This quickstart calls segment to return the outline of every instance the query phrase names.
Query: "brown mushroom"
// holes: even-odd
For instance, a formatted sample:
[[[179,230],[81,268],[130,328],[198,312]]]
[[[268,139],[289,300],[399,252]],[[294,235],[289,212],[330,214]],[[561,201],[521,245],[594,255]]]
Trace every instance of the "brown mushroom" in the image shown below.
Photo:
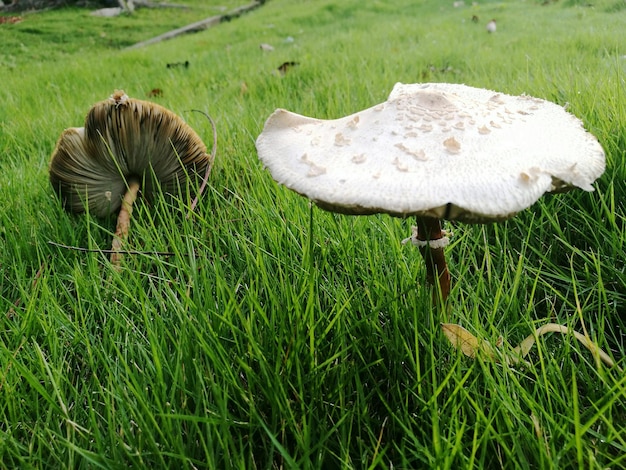
[[[119,210],[118,221],[111,258],[114,265],[118,265],[121,258],[119,251],[123,240],[127,237],[133,204],[140,191],[143,198],[150,201],[160,192],[164,194],[178,194],[187,187],[188,179],[196,180],[202,175],[208,175],[212,164],[212,159],[200,137],[179,117],[170,111],[154,103],[130,98],[122,91],[116,91],[110,98],[95,104],[88,112],[84,127],[66,129],[62,134],[52,155],[49,170],[51,184],[60,198],[65,209],[74,213],[88,212],[102,218]]]

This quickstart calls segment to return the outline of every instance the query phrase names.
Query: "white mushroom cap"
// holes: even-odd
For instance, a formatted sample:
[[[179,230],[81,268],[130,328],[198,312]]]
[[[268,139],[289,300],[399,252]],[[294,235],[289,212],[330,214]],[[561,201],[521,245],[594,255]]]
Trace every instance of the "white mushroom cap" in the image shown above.
[[[456,84],[405,84],[397,83],[387,101],[373,107],[336,120],[318,120],[278,109],[269,118],[256,142],[259,157],[276,181],[309,198],[327,210],[351,214],[387,213],[400,216],[417,215],[477,222],[506,219],[536,202],[544,193],[576,187],[592,192],[592,183],[605,171],[604,151],[595,137],[584,130],[581,121],[554,103],[524,95],[514,96]]]

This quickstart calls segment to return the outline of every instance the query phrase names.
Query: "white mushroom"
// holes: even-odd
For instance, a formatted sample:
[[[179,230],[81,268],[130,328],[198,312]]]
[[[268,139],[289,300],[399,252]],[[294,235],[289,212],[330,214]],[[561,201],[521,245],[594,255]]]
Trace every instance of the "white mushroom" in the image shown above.
[[[507,219],[536,202],[544,193],[576,187],[592,192],[592,183],[603,173],[605,166],[604,152],[595,137],[584,130],[581,121],[554,103],[524,95],[514,96],[456,84],[405,84],[397,83],[385,103],[336,120],[320,120],[278,109],[269,118],[256,142],[259,156],[276,181],[309,198],[325,209],[348,214],[386,213],[397,216],[417,215],[421,234],[419,240],[437,239],[440,218],[481,223]]]

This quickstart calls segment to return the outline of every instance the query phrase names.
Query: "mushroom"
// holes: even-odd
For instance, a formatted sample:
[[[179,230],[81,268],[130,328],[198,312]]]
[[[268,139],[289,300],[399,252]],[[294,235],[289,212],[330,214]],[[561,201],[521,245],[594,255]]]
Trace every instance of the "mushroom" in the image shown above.
[[[278,109],[268,118],[256,144],[259,157],[277,182],[312,200],[323,209],[346,214],[361,215],[383,213],[401,217],[416,216],[417,222],[411,241],[418,246],[426,261],[427,279],[431,285],[439,285],[442,301],[447,298],[450,288],[450,277],[444,255],[444,246],[449,242],[441,228],[441,219],[475,223],[485,223],[505,220],[533,204],[546,192],[562,191],[574,187],[592,192],[592,183],[603,173],[605,166],[604,152],[595,137],[584,130],[581,121],[556,104],[526,95],[514,96],[463,85],[442,83],[410,84],[397,83],[387,101],[351,115],[333,120],[320,120]]]
[[[111,262],[118,266],[121,260],[120,248],[128,233],[133,204],[140,192],[147,201],[153,200],[160,191],[166,194],[177,194],[185,188],[188,178],[203,174],[207,177],[211,167],[212,159],[200,137],[179,117],[170,111],[154,103],[130,98],[122,91],[116,91],[110,98],[95,104],[88,112],[84,127],[66,129],[62,134],[52,154],[49,170],[50,182],[60,198],[65,209],[74,213],[81,213],[87,210],[95,216],[104,217],[119,210],[117,228],[113,242]]]

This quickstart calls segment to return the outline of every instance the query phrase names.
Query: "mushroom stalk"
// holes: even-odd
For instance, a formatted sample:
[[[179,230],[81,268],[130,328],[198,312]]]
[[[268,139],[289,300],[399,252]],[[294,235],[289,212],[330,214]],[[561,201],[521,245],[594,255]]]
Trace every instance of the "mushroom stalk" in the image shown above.
[[[116,268],[120,265],[123,254],[120,252],[123,244],[127,238],[130,226],[130,220],[133,209],[133,205],[137,198],[140,187],[140,182],[136,179],[133,178],[128,180],[128,187],[123,199],[118,217],[116,230],[112,244],[111,262]]]
[[[427,279],[428,284],[439,289],[433,292],[433,301],[436,302],[440,293],[441,300],[445,302],[450,292],[450,275],[445,258],[444,247],[445,243],[435,243],[439,240],[444,239],[444,233],[442,232],[440,220],[432,217],[417,217],[417,240],[422,242],[419,247],[420,252],[426,263]]]

